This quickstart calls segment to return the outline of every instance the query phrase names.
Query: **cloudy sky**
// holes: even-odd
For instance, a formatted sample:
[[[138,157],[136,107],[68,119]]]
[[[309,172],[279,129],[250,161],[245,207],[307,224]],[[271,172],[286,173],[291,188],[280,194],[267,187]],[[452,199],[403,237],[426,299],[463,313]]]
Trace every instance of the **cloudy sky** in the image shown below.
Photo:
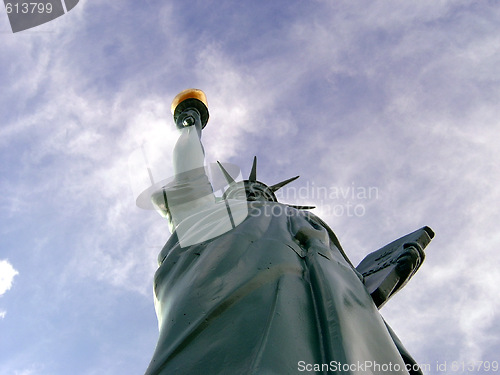
[[[259,156],[258,179],[271,184],[296,175],[302,176],[279,196],[286,203],[318,205],[314,211],[333,228],[354,265],[359,263],[366,254],[413,230],[428,224],[437,234],[427,249],[427,259],[415,278],[380,311],[419,363],[430,366],[428,373],[437,374],[436,364],[447,364],[449,373],[473,373],[466,370],[451,371],[452,361],[478,366],[480,361],[500,361],[499,289],[500,239],[500,179],[498,146],[500,141],[500,6],[496,1],[396,0],[206,1],[81,1],[71,12],[44,25],[13,34],[3,7],[0,18],[0,375],[94,375],[143,374],[150,360],[157,340],[157,325],[151,290],[157,255],[169,235],[166,222],[154,211],[142,210],[134,205],[141,183],[136,157],[141,147],[149,152],[158,179],[171,174],[171,151],[176,139],[170,113],[170,102],[179,91],[192,86],[206,91],[212,116],[203,137],[208,162],[224,161],[239,165],[246,178],[254,155]]]

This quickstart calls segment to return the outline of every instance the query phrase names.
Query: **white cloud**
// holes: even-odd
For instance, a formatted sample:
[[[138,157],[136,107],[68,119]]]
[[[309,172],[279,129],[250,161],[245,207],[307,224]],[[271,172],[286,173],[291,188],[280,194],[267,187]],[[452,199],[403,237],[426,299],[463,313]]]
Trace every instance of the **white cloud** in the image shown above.
[[[31,375],[35,374],[34,370],[28,369],[29,370],[25,370],[15,371],[14,375]]]
[[[6,292],[11,289],[13,281],[15,276],[19,274],[17,270],[6,260],[0,260],[0,296]]]

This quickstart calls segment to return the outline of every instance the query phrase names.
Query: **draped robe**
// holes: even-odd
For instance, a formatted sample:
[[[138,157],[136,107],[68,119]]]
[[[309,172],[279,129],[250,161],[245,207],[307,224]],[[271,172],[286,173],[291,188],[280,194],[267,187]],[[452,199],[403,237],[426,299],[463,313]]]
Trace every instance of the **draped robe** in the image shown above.
[[[177,234],[173,233],[158,257],[159,266],[154,279],[155,304],[159,323],[159,341],[146,375],[197,374],[407,374],[405,363],[414,363],[395,335],[385,323],[363,281],[363,276],[352,266],[331,229],[320,219],[311,213],[293,208],[277,202],[258,201],[235,203],[247,205],[248,215],[239,225],[217,236],[189,246],[181,246]],[[202,215],[197,222],[199,227],[218,224],[208,215]]]

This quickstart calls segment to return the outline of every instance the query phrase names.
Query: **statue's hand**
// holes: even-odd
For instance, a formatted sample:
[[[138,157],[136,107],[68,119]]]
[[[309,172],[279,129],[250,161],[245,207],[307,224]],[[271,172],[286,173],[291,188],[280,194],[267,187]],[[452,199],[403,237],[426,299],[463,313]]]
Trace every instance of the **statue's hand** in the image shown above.
[[[426,226],[416,231],[400,238],[379,249],[365,257],[356,269],[363,275],[366,288],[379,308],[385,304],[387,300],[405,285],[411,278],[419,268],[425,258],[425,254],[423,250],[430,241],[434,235],[431,229]]]
[[[182,134],[183,129],[190,128],[196,128],[199,137],[201,138],[201,134],[203,126],[200,114],[197,109],[193,108],[189,108],[181,113],[176,120],[176,125]]]
[[[422,261],[421,251],[416,247],[419,245],[415,244],[405,246],[401,255],[397,258],[396,263],[396,271],[398,275],[401,279],[400,284],[406,280],[411,276],[421,263]]]

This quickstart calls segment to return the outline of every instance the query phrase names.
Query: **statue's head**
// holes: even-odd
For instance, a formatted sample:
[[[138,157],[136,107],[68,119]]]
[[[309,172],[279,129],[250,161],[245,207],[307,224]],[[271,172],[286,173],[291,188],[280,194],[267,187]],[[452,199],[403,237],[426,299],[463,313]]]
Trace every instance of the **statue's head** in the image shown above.
[[[269,186],[262,182],[257,180],[257,158],[254,157],[252,168],[248,179],[242,181],[236,182],[224,168],[220,162],[218,162],[219,166],[225,177],[229,185],[223,196],[224,199],[236,199],[250,201],[250,202],[257,201],[263,201],[278,202],[275,192],[287,184],[297,179],[299,176],[294,177],[270,186]],[[311,209],[315,206],[301,206],[289,205],[289,206],[300,209]]]
[[[251,201],[266,201],[277,202],[277,199],[273,191],[270,187],[263,183],[259,181],[245,180],[231,184],[225,192],[223,197],[226,199],[235,199]]]

